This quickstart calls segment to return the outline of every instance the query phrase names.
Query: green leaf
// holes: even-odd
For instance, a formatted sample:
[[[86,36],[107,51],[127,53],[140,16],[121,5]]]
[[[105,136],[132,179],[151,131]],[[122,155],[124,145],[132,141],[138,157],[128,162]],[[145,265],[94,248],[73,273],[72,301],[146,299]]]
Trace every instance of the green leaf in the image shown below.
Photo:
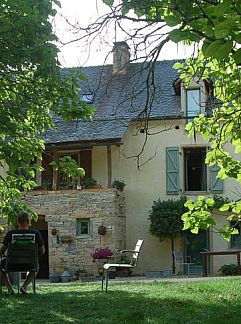
[[[213,198],[209,198],[206,200],[206,204],[210,207],[212,207],[214,204],[214,199]]]
[[[191,210],[192,210],[194,205],[192,200],[188,200],[184,205],[186,207]]]
[[[239,233],[238,229],[234,228],[233,229],[231,232],[232,236],[233,235],[239,234]]]
[[[177,16],[171,15],[168,16],[167,17],[166,15],[165,20],[168,26],[173,27],[181,23],[181,19]]]
[[[221,206],[219,210],[222,211],[228,211],[230,208],[230,204],[223,204],[225,205]]]
[[[104,4],[105,2],[105,4],[110,6],[113,5],[114,1],[115,0],[102,0]]]
[[[232,22],[229,18],[229,20],[226,20],[220,23],[215,26],[214,31],[215,37],[219,39],[219,38],[223,38],[227,36],[230,32],[232,29]]]
[[[237,49],[233,55],[233,58],[236,64],[239,65],[241,64],[241,48]],[[238,152],[241,152],[241,148],[240,151]]]
[[[210,225],[208,227],[216,225],[216,222],[213,218],[209,217],[206,222],[208,223],[206,224]]]
[[[214,9],[214,14],[218,16],[222,16],[229,10],[231,5],[232,5],[231,0],[227,0],[223,1],[224,2],[218,4]]]
[[[232,49],[233,45],[232,41],[229,41],[217,40],[215,41],[209,45],[205,44],[208,46],[203,46],[203,53],[205,57],[212,57],[217,59],[220,60],[227,58]]]
[[[192,229],[191,228],[191,233],[196,234],[198,234],[199,230],[199,229],[200,228],[196,227]]]
[[[174,29],[176,30],[171,31],[169,35],[170,40],[176,43],[177,43],[183,40],[182,33],[179,29]]]
[[[190,131],[193,127],[193,123],[191,122],[190,122],[185,126],[185,130]]]

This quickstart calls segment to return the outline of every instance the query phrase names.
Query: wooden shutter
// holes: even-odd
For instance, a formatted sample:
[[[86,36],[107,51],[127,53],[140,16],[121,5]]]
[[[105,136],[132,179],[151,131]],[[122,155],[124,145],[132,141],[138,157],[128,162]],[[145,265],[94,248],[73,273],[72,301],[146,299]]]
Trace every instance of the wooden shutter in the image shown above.
[[[178,147],[170,147],[166,148],[166,190],[168,194],[178,194],[179,192],[179,151]]]
[[[220,169],[218,165],[215,165],[210,167],[210,182],[211,186],[210,190],[217,193],[220,192],[220,193],[223,192],[223,180],[222,180],[218,178],[217,179],[217,175]]]

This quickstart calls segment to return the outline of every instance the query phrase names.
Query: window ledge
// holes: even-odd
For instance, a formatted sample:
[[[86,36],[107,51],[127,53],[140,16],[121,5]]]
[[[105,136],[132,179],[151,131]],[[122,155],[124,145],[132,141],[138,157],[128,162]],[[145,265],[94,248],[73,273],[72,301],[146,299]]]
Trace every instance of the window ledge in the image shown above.
[[[211,194],[207,191],[184,191],[184,194],[187,195],[194,195],[192,196],[196,195],[194,196],[199,195],[209,195]]]
[[[77,234],[76,239],[82,239],[89,238],[92,236],[87,234],[86,235],[82,234],[84,235],[78,235]]]

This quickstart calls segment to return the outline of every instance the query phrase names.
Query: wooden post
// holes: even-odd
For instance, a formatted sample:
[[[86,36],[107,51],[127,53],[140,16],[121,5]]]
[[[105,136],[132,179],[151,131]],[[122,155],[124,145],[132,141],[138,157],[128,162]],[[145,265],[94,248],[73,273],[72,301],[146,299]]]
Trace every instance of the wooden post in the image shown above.
[[[53,190],[57,190],[57,175],[58,175],[57,171],[53,169]],[[53,158],[56,163],[58,158],[58,157],[56,153],[56,152],[57,151],[53,152]]]
[[[112,184],[112,164],[111,149],[111,145],[107,145],[107,161],[108,177],[108,188],[111,188]]]

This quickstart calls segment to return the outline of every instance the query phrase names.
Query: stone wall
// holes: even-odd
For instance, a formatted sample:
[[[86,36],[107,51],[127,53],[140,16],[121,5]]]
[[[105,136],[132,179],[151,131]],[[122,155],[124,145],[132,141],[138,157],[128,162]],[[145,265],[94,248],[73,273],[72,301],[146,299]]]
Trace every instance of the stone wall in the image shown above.
[[[37,214],[45,216],[45,220],[48,224],[49,252],[49,273],[52,273],[54,269],[61,273],[67,268],[73,273],[77,270],[85,269],[89,275],[96,275],[98,272],[97,264],[93,262],[91,255],[95,248],[109,246],[112,250],[125,248],[126,240],[126,230],[125,207],[124,197],[123,193],[115,189],[91,189],[87,190],[73,190],[51,191],[35,191],[25,194],[24,197],[28,204]],[[78,218],[84,219],[86,218],[90,220],[91,231],[89,236],[77,236],[76,230]],[[102,235],[98,234],[98,227],[103,224],[106,228],[106,234]],[[56,230],[56,235],[53,230]]]

